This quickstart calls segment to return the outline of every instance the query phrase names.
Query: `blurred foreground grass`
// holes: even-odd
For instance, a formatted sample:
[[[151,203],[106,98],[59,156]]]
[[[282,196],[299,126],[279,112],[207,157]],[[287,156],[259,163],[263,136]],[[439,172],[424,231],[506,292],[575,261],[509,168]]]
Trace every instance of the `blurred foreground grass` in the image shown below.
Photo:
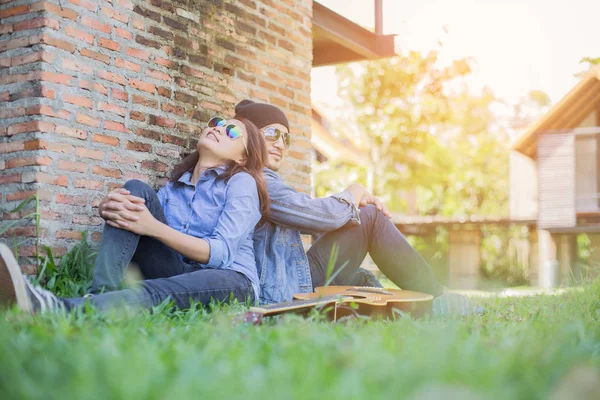
[[[194,398],[260,399],[372,399],[376,398],[447,399],[538,399],[584,398],[587,390],[596,398],[600,393],[600,284],[599,279],[588,286],[552,296],[474,299],[485,308],[484,314],[460,318],[402,319],[391,322],[357,320],[333,324],[319,320],[318,316],[307,319],[290,316],[257,327],[240,322],[246,307],[239,305],[227,306],[211,313],[202,310],[170,311],[165,306],[150,312],[129,312],[31,316],[14,311],[0,311],[0,397],[4,399],[179,399]]]

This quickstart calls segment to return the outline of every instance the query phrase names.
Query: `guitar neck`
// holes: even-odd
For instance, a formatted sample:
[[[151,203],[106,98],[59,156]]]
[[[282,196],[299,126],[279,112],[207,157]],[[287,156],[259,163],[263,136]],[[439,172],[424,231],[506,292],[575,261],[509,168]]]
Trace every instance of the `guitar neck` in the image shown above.
[[[275,315],[286,312],[297,311],[301,311],[323,305],[335,303],[339,300],[345,299],[345,296],[335,295],[329,295],[318,298],[307,300],[297,300],[254,307],[250,307],[250,312],[258,313],[266,316],[271,315]]]

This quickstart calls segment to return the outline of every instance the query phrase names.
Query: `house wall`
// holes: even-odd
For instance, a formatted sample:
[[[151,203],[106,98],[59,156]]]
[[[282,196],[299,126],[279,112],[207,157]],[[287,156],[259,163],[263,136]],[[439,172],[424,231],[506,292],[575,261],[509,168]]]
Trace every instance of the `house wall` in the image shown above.
[[[575,186],[576,196],[576,210],[580,212],[599,211],[597,193],[598,195],[598,169],[597,165],[598,149],[598,140],[596,136],[588,135],[580,135],[576,137],[575,146],[575,159],[576,167],[575,176],[576,182]],[[592,127],[597,125],[597,112],[591,112],[578,127]]]
[[[538,210],[538,181],[536,161],[516,151],[511,151],[509,156],[510,190],[509,196],[510,216],[513,219],[536,219]]]
[[[199,0],[116,0],[4,1],[0,2],[0,208],[9,211],[33,193],[40,197],[42,243],[50,245],[59,256],[87,230],[94,242],[100,240],[102,222],[97,213],[98,202],[108,191],[135,177],[159,186],[164,182],[171,166],[179,160],[181,153],[195,146],[195,138],[212,115],[232,115],[234,105],[244,97],[272,103],[286,110],[295,138],[283,176],[293,187],[310,192],[310,73],[312,65],[312,0]],[[22,256],[34,256],[35,227],[30,219],[9,230],[4,237],[31,237],[30,241],[18,250]],[[28,210],[2,214],[3,221],[18,219],[32,212]]]

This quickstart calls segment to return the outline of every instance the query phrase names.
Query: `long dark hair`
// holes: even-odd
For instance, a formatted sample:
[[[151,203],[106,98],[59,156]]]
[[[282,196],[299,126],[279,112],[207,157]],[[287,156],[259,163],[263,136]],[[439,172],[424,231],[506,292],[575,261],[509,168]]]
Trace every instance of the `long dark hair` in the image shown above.
[[[227,164],[226,171],[217,178],[227,181],[234,175],[239,172],[246,172],[252,176],[256,182],[260,204],[260,210],[263,222],[269,215],[270,201],[265,180],[263,176],[263,166],[267,158],[267,148],[265,140],[263,136],[255,125],[249,120],[243,117],[237,115],[232,118],[244,123],[247,135],[247,143],[248,155],[244,165],[232,160]],[[173,169],[170,176],[170,181],[176,183],[181,177],[185,173],[192,170],[199,160],[199,152],[196,150],[187,156],[178,164]]]

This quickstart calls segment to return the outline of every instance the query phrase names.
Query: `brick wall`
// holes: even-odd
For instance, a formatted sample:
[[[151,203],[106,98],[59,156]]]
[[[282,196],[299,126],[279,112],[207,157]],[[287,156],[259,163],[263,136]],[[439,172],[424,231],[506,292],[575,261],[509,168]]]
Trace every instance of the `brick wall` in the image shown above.
[[[92,233],[91,240],[99,241],[102,223],[97,213],[98,201],[110,190],[133,178],[143,179],[155,185],[162,184],[171,165],[179,160],[182,150],[194,145],[194,138],[211,116],[218,114],[231,115],[236,102],[244,97],[272,103],[287,111],[295,138],[284,177],[298,189],[308,191],[310,183],[310,93],[312,1],[276,0],[194,0],[102,1],[98,0],[0,1],[0,208],[13,209],[21,200],[36,192],[41,200],[42,243],[51,245],[60,255],[86,230]],[[22,222],[4,236],[32,237],[36,234],[31,224]],[[33,238],[19,250],[22,256],[33,256]],[[32,210],[23,210],[19,213],[3,216],[4,222],[28,214]]]

